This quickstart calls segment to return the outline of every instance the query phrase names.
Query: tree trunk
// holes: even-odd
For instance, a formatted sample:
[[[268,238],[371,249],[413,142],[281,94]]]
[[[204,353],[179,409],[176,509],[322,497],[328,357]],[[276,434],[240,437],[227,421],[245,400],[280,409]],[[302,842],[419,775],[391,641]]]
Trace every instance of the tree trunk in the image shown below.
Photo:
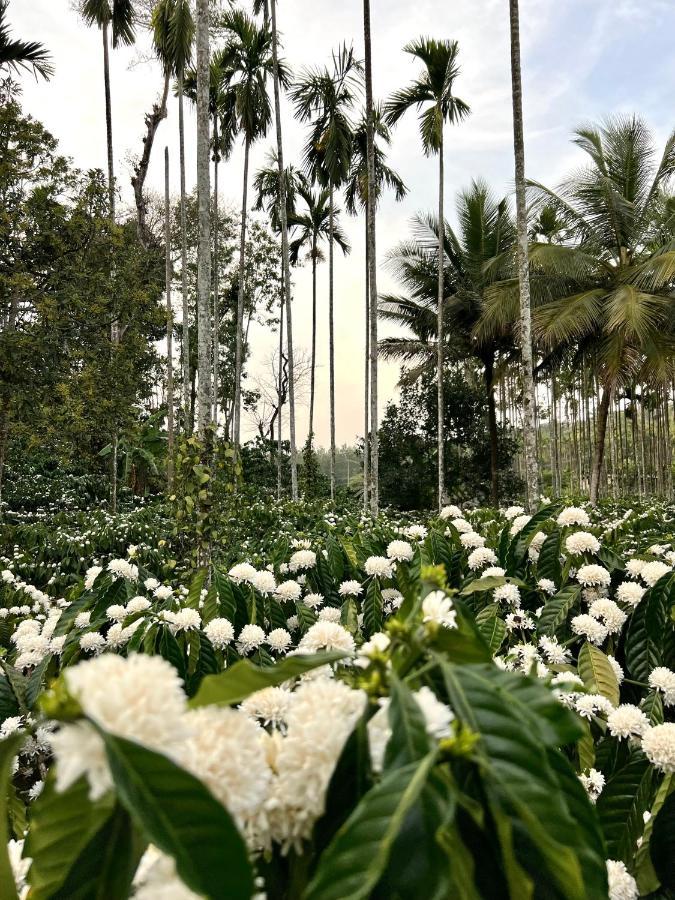
[[[518,0],[510,0],[511,66],[515,170],[518,273],[520,297],[520,322],[521,372],[523,403],[523,431],[528,503],[531,513],[535,510],[539,494],[536,448],[535,411],[535,397],[532,346],[526,199],[525,190],[525,168],[522,105],[522,95]]]
[[[197,173],[198,219],[197,325],[198,339],[198,380],[197,417],[198,433],[203,437],[210,422],[211,403],[210,396],[210,297],[211,275],[210,201],[209,90],[210,86],[209,67],[209,17],[208,0],[197,0],[196,12],[197,52]]]
[[[310,391],[309,420],[309,434],[310,442],[313,443],[314,421],[315,385],[316,351],[317,312],[317,238],[315,233],[312,242],[312,327],[311,350]]]
[[[283,382],[283,349],[284,343],[283,339],[284,335],[284,292],[282,287],[280,305],[279,345],[278,380],[277,386],[278,398],[278,416],[279,420],[278,433],[277,460],[277,499],[281,499],[282,493],[282,452],[283,448],[282,433]]]
[[[439,150],[439,186],[438,209],[438,261],[437,326],[437,402],[438,406],[437,421],[438,489],[438,509],[442,509],[445,491],[445,468],[444,452],[445,448],[444,419],[444,385],[443,381],[444,367],[444,336],[443,323],[444,301],[444,239],[445,233],[444,210],[444,170],[443,147],[443,131],[441,125],[441,134]]]
[[[244,166],[240,235],[238,282],[236,336],[235,365],[235,384],[234,439],[235,450],[239,451],[240,443],[241,415],[241,396],[244,346],[243,327],[245,292],[245,254],[248,174],[250,143],[245,138],[244,149]]]
[[[367,169],[367,234],[370,318],[369,326],[370,336],[369,356],[370,360],[370,507],[372,516],[377,516],[379,509],[379,453],[378,430],[378,363],[377,308],[378,299],[377,284],[376,228],[375,214],[377,199],[377,190],[375,176],[374,139],[374,109],[373,104],[370,0],[364,0],[364,35],[366,107]]]
[[[288,374],[289,425],[291,480],[291,494],[293,501],[298,499],[298,490],[295,414],[294,356],[293,347],[291,282],[288,237],[287,200],[283,154],[280,101],[280,91],[278,57],[278,37],[276,17],[276,0],[271,0],[273,71],[273,76],[277,157],[280,185],[280,194],[279,199],[282,240],[283,288],[286,310]]]
[[[610,406],[612,389],[610,384],[606,384],[603,388],[602,398],[598,407],[597,422],[597,433],[595,453],[592,472],[590,490],[590,503],[594,506],[597,502],[604,455],[605,442],[608,414]]]
[[[5,394],[0,401],[0,521],[2,521],[3,515],[3,507],[2,503],[3,489],[3,480],[9,429],[9,421],[10,399],[9,394]]]
[[[497,507],[499,502],[498,459],[498,434],[495,401],[493,381],[494,369],[494,358],[490,357],[484,361],[484,373],[488,411],[488,419],[490,443],[491,500],[492,506]]]
[[[190,399],[190,354],[188,280],[186,209],[186,183],[184,133],[184,112],[183,73],[179,77],[179,145],[180,179],[180,219],[181,241],[181,280],[182,302],[182,344],[183,362],[182,369],[183,391],[184,429],[187,434],[191,433]]]
[[[219,287],[218,246],[219,235],[218,230],[219,226],[218,219],[219,202],[218,195],[218,173],[219,159],[218,136],[218,116],[214,115],[213,127],[214,131],[214,218],[213,231],[214,235],[213,246],[213,350],[213,420],[217,427],[218,419],[219,362],[219,336],[220,312],[218,295]]]
[[[167,115],[167,100],[171,74],[167,73],[164,78],[163,88],[160,102],[153,104],[151,112],[145,115],[146,134],[143,139],[143,149],[140,159],[134,166],[134,174],[131,179],[137,211],[137,229],[139,241],[143,247],[147,248],[153,243],[154,237],[147,225],[147,200],[144,194],[144,187],[149,168],[151,153],[156,133],[161,122]]]
[[[329,396],[330,418],[330,490],[331,500],[335,499],[336,477],[335,401],[334,346],[334,190],[331,182],[329,196]]]
[[[364,513],[368,513],[369,505],[370,454],[369,395],[370,345],[370,315],[369,270],[368,227],[367,215],[365,221],[365,340],[364,403],[364,434],[363,479],[363,505]]]
[[[172,493],[174,473],[174,399],[173,376],[173,313],[171,299],[171,240],[170,217],[169,168],[169,149],[165,146],[165,279],[166,301],[167,353],[167,421],[168,443],[167,475],[168,491]]]

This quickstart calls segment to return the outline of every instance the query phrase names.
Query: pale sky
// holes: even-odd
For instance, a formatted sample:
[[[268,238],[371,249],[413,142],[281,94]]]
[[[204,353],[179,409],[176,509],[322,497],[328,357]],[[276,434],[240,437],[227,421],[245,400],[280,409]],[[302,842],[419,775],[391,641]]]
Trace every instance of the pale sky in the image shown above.
[[[674,124],[675,62],[671,44],[675,26],[675,0],[520,0],[527,175],[552,185],[581,160],[569,137],[574,127],[619,112],[639,112],[652,128],[660,148]],[[464,124],[447,130],[445,193],[449,219],[455,193],[474,177],[483,176],[500,195],[511,191],[513,176],[508,0],[371,0],[375,97],[381,99],[416,77],[417,65],[400,50],[407,41],[422,35],[459,40],[461,70],[455,92],[471,106],[473,114]],[[56,74],[49,84],[23,76],[24,109],[45,124],[60,141],[60,149],[82,168],[106,167],[106,155],[101,40],[99,31],[86,28],[66,0],[10,0],[8,19],[16,37],[44,42],[52,53]],[[342,216],[353,250],[347,258],[335,253],[337,443],[352,442],[363,433],[363,221]],[[295,69],[328,62],[331,50],[346,40],[362,55],[362,0],[279,0],[278,16],[286,61]],[[132,206],[129,157],[140,152],[144,115],[160,92],[162,77],[157,63],[133,64],[149,48],[149,35],[139,32],[138,47],[110,52],[116,176],[125,202]],[[406,236],[413,213],[437,207],[437,160],[422,155],[416,116],[410,113],[395,130],[389,161],[407,183],[410,195],[401,203],[384,198],[377,220],[378,257]],[[326,445],[329,439],[327,302],[327,265],[319,269],[319,318],[316,423],[317,441]],[[159,126],[147,186],[163,192],[163,148],[168,144],[173,162],[172,190],[178,193],[177,103],[171,98],[168,118]],[[311,273],[309,266],[293,271],[295,345],[309,351],[311,330]],[[239,146],[220,172],[223,199],[240,207],[243,155]],[[285,161],[299,164],[305,134],[286,102],[283,111]],[[263,367],[275,344],[274,336],[259,329],[251,333],[253,373]],[[380,372],[380,412],[395,393],[399,367],[383,362]],[[186,123],[188,186],[194,185],[196,127],[191,110]],[[273,142],[273,132],[253,150],[251,169],[254,173]],[[381,266],[377,282],[381,291],[396,291],[396,285]],[[298,442],[305,442],[307,409],[298,410]],[[380,323],[380,336],[387,334],[387,324]]]

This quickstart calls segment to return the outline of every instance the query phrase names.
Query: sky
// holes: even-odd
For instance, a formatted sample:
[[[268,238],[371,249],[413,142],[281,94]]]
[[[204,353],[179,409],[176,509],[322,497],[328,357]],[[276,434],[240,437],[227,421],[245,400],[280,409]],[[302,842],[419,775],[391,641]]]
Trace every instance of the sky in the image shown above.
[[[660,148],[674,125],[675,63],[671,40],[675,29],[675,0],[520,0],[526,175],[552,186],[583,161],[570,138],[576,126],[614,114],[639,112],[651,128]],[[485,179],[501,197],[513,191],[513,167],[508,0],[371,0],[374,96],[381,100],[416,77],[419,67],[401,48],[410,40],[422,35],[459,40],[461,69],[455,91],[473,110],[464,124],[447,128],[445,164],[446,211],[451,222],[455,194],[477,176]],[[22,77],[24,109],[43,122],[60,141],[60,149],[82,168],[106,167],[101,33],[84,25],[67,0],[10,0],[9,21],[16,36],[43,42],[51,51],[56,72],[50,84]],[[364,221],[343,215],[342,222],[353,247],[350,255],[335,254],[336,426],[338,444],[351,443],[363,433],[364,273]],[[136,48],[123,48],[110,52],[116,175],[124,203],[132,206],[131,159],[140,152],[145,115],[160,93],[162,77],[157,63],[149,61],[150,36],[139,32]],[[386,269],[385,253],[408,235],[412,215],[437,208],[437,158],[422,155],[417,116],[411,112],[396,126],[388,158],[410,190],[402,203],[384,196],[377,216],[378,290],[397,293],[398,287]],[[279,0],[278,19],[286,60],[294,70],[329,62],[331,50],[345,41],[363,54],[362,0]],[[315,427],[319,444],[329,443],[327,267],[319,268],[319,311]],[[173,165],[171,188],[179,193],[177,103],[171,98],[168,117],[158,130],[147,185],[150,190],[163,191],[163,148],[168,145]],[[311,273],[309,264],[292,272],[295,348],[309,352],[311,333]],[[265,377],[276,341],[268,329],[251,330],[250,382]],[[238,146],[220,172],[221,197],[239,209],[244,154]],[[306,130],[293,119],[290,103],[282,101],[285,162],[300,164]],[[380,416],[396,392],[398,365],[383,361],[380,366]],[[194,113],[188,110],[186,129],[188,188],[194,186],[196,129]],[[261,166],[274,138],[272,132],[252,150],[251,172]],[[307,424],[306,400],[297,411],[298,442],[304,442]],[[380,322],[380,337],[392,332],[390,326]]]

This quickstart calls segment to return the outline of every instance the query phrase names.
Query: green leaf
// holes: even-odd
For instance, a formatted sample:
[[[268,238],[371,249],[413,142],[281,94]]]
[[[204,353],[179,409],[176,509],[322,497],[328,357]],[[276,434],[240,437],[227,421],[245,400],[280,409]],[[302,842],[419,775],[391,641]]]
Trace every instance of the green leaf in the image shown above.
[[[650,844],[650,855],[654,869],[661,882],[661,888],[675,889],[675,794],[670,792],[654,820]]]
[[[201,611],[201,617],[203,625],[207,624],[215,618],[219,617],[219,607],[217,589],[214,581],[209,589]]]
[[[536,566],[538,580],[544,578],[549,579],[559,586],[562,578],[562,571],[560,561],[562,535],[560,529],[555,529],[546,539],[543,544],[540,551]]]
[[[219,602],[220,608],[219,615],[225,617],[233,624],[235,624],[237,609],[237,602],[232,585],[228,578],[222,573],[218,569],[214,568],[213,573],[213,578]]]
[[[351,634],[355,634],[358,630],[358,608],[355,599],[352,597],[347,597],[344,601],[341,607],[341,623]]]
[[[655,821],[660,811],[667,799],[675,790],[675,774],[670,773],[664,776],[651,808],[652,816],[646,824],[643,832],[642,843],[635,856],[634,873],[641,896],[652,893],[659,888],[659,879],[652,864],[650,845]]]
[[[475,579],[460,590],[460,596],[467,596],[479,592],[485,592],[490,591],[507,583],[510,580],[503,576],[486,576],[481,578]]]
[[[130,741],[103,732],[107,755],[119,799],[150,842],[174,859],[179,877],[195,892],[211,900],[249,900],[254,890],[253,875],[245,843],[229,814],[200,781],[165,757]]]
[[[388,719],[392,734],[385,749],[384,769],[389,770],[423,759],[430,751],[430,743],[426,728],[426,721],[422,710],[407,685],[392,674],[390,686],[390,701],[388,709]]]
[[[314,877],[307,890],[304,900],[360,900],[369,896],[384,871],[392,845],[407,814],[419,796],[435,762],[435,754],[431,753],[420,762],[415,762],[388,772],[363,798],[321,857]]]
[[[266,687],[279,685],[317,667],[335,662],[345,658],[348,654],[338,651],[317,654],[289,656],[270,667],[259,667],[247,660],[241,660],[223,672],[205,677],[202,682],[196,695],[189,701],[189,705],[194,708],[207,705],[233,705],[239,703],[251,694]]]
[[[300,600],[298,600],[295,605],[301,632],[304,634],[317,620],[317,614],[309,607]]]
[[[581,592],[581,586],[567,586],[546,602],[537,623],[537,633],[551,637],[556,636],[567,620],[569,612],[576,602]]]
[[[476,617],[476,624],[483,637],[490,648],[492,654],[497,653],[503,642],[506,632],[506,626],[504,621],[496,615],[499,606],[493,605],[485,608],[478,613]]]
[[[10,683],[6,676],[0,672],[0,722],[9,717],[16,716],[19,711],[19,707],[18,702]]]
[[[13,873],[10,863],[7,848],[9,838],[8,831],[8,819],[7,804],[8,786],[11,780],[11,775],[13,760],[24,740],[24,735],[15,733],[0,742],[0,887],[2,900],[18,900]]]
[[[26,842],[26,855],[34,861],[29,870],[29,881],[33,900],[49,900],[63,884],[75,862],[91,839],[111,815],[114,805],[114,797],[110,794],[94,802],[89,799],[89,782],[84,776],[63,792],[57,792],[54,776],[50,773],[41,794],[31,808],[31,825]]]
[[[615,707],[619,705],[620,699],[619,685],[613,669],[606,655],[598,648],[586,641],[579,652],[577,666],[579,675],[590,692],[601,694],[608,699]]]
[[[618,768],[610,775],[606,775],[606,783],[598,799],[596,808],[606,843],[608,859],[623,860],[631,869],[637,841],[644,829],[643,813],[650,808],[654,792],[654,771],[645,756],[639,751],[632,751],[626,764]]]
[[[201,596],[201,593],[206,577],[207,572],[204,568],[196,573],[192,580],[186,600],[184,605],[195,610],[199,610],[199,604]]]
[[[363,617],[364,631],[368,637],[381,630],[383,622],[383,602],[381,589],[378,578],[372,578],[369,583],[366,590],[366,596],[363,602]]]
[[[647,592],[635,610],[630,620],[625,641],[625,658],[628,669],[633,679],[646,682],[652,669],[660,665],[665,629],[665,600],[668,596],[672,575],[668,574],[658,581],[656,585]]]

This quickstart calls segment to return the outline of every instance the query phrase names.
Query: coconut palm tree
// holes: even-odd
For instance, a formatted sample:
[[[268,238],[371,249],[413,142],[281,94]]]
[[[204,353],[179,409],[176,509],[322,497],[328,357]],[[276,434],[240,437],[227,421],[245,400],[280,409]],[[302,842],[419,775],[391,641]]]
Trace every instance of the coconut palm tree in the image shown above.
[[[555,191],[535,182],[529,182],[534,203],[552,208],[568,238],[565,244],[534,243],[529,249],[534,305],[533,328],[545,351],[568,354],[576,368],[585,365],[595,370],[603,392],[597,410],[597,433],[590,488],[590,501],[597,501],[604,454],[608,414],[612,398],[622,384],[629,389],[634,382],[666,383],[672,378],[675,362],[673,283],[675,276],[675,248],[672,231],[663,233],[660,246],[653,243],[655,221],[661,213],[663,190],[675,170],[675,132],[671,133],[657,162],[652,138],[644,122],[635,116],[613,118],[600,125],[581,128],[575,134],[575,144],[587,154],[589,164],[566,179]],[[518,298],[513,281],[504,281],[491,288],[482,327],[500,329],[507,321],[518,322]]]
[[[345,192],[346,208],[350,214],[357,215],[359,211],[367,213],[368,186],[368,125],[365,113],[354,131],[351,170]],[[366,259],[365,296],[365,355],[364,390],[364,420],[363,503],[365,512],[369,506],[370,420],[369,402],[371,398],[369,389],[371,366],[371,328],[372,324],[370,296],[370,256],[367,214],[365,218],[366,233],[365,237]],[[376,142],[378,138],[388,145],[391,140],[390,131],[384,120],[381,104],[376,104],[373,109],[374,135],[373,147],[374,159],[375,209],[384,186],[392,189],[398,202],[407,194],[407,188],[398,174],[385,163],[386,155]],[[377,356],[375,356],[375,374],[377,374]],[[377,324],[375,323],[375,340],[377,340]]]
[[[419,117],[423,149],[426,155],[437,154],[439,159],[438,221],[444,224],[444,126],[446,122],[455,124],[467,117],[470,111],[469,106],[454,94],[454,85],[459,73],[458,57],[459,47],[456,41],[421,38],[405,46],[404,50],[423,63],[424,67],[419,77],[408,87],[394,93],[386,104],[385,110],[388,123],[393,126],[409,109],[415,108],[422,111]],[[437,322],[438,336],[437,347],[438,437],[438,498],[439,510],[443,503],[444,489],[443,356],[445,343],[443,339],[443,300],[444,296],[443,233],[439,228],[437,259],[438,280],[437,289]]]
[[[244,149],[244,168],[240,236],[235,369],[234,432],[235,449],[240,446],[241,410],[241,386],[243,366],[243,323],[245,290],[245,251],[248,193],[248,176],[250,149],[255,141],[266,134],[272,119],[272,107],[268,91],[268,80],[273,68],[271,31],[264,26],[259,26],[256,21],[240,10],[234,10],[223,17],[222,23],[227,36],[222,52],[222,65],[224,89],[231,99],[237,130],[243,135]],[[283,84],[287,84],[288,80],[285,68],[280,65],[280,77]]]
[[[177,90],[179,105],[179,148],[180,194],[181,261],[182,325],[182,344],[183,352],[182,385],[184,428],[189,431],[190,385],[189,358],[189,315],[187,274],[187,242],[185,205],[186,201],[185,147],[184,138],[184,80],[187,68],[191,61],[195,27],[189,0],[161,0],[153,13],[154,44],[164,66],[177,80]]]
[[[9,0],[0,0],[0,70],[5,69],[17,73],[22,69],[33,72],[36,78],[39,74],[47,81],[54,72],[49,51],[39,42],[12,39],[6,17]]]
[[[210,170],[209,157],[210,141],[209,88],[210,82],[209,7],[208,0],[197,0],[196,11],[196,60],[197,150],[198,239],[197,304],[198,374],[197,408],[198,412],[198,433],[203,437],[211,420],[210,313],[209,304],[211,273],[210,185]]]
[[[533,367],[531,308],[528,255],[528,235],[525,187],[525,173],[519,23],[519,0],[509,0],[510,14],[510,34],[515,176],[518,274],[520,302],[520,330],[523,438],[529,510],[533,513],[539,496],[536,444],[536,402]]]
[[[495,371],[500,355],[511,352],[512,344],[507,335],[495,334],[479,335],[476,328],[482,316],[489,288],[500,277],[513,271],[513,256],[515,248],[515,231],[506,199],[497,200],[484,181],[477,180],[458,195],[456,207],[457,232],[446,222],[444,232],[444,357],[459,360],[473,359],[482,370],[487,402],[490,443],[491,501],[496,506],[499,499],[498,466],[498,434],[494,390]],[[415,217],[413,239],[402,243],[388,254],[388,266],[406,289],[406,296],[386,295],[381,297],[379,311],[382,318],[410,330],[412,334],[380,341],[380,349],[385,357],[417,363],[406,375],[414,381],[423,371],[432,371],[437,357],[438,330],[436,313],[437,261],[439,228],[437,217],[431,215]]]
[[[312,263],[312,338],[310,380],[310,394],[308,439],[311,445],[313,440],[314,418],[317,321],[317,264],[325,258],[320,245],[322,240],[330,238],[330,191],[326,188],[314,189],[308,178],[301,174],[298,181],[297,190],[297,197],[304,202],[304,210],[297,210],[288,218],[295,232],[295,236],[290,244],[290,259],[292,264],[298,265],[303,250]],[[345,256],[351,249],[349,242],[338,221],[340,209],[333,207],[332,239],[340,248]]]
[[[298,120],[311,123],[310,134],[305,146],[305,166],[311,178],[329,191],[329,371],[331,466],[331,498],[335,497],[335,467],[336,453],[335,430],[334,311],[334,239],[335,191],[347,181],[351,161],[353,124],[351,114],[362,85],[362,64],[354,56],[353,49],[344,46],[332,54],[332,67],[305,69],[295,83],[291,92]]]

